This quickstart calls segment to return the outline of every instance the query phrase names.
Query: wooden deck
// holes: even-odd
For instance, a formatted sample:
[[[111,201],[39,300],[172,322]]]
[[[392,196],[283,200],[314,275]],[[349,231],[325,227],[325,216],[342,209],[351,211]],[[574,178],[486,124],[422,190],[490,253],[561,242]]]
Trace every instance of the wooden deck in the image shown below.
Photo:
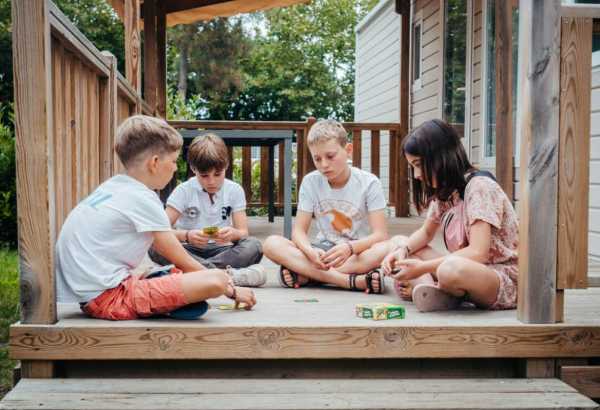
[[[404,303],[407,317],[403,320],[373,321],[355,317],[354,308],[357,303],[399,302],[390,285],[383,296],[322,287],[318,288],[284,289],[278,285],[277,266],[265,259],[269,277],[266,287],[256,290],[258,305],[251,311],[224,311],[217,308],[219,304],[230,302],[224,298],[210,301],[213,308],[199,321],[177,321],[165,319],[152,319],[121,322],[113,322],[91,319],[84,316],[75,305],[59,305],[59,321],[53,325],[14,325],[11,331],[11,356],[16,359],[55,360],[200,359],[283,359],[404,358],[551,358],[600,356],[600,289],[566,291],[565,323],[545,325],[529,325],[518,322],[515,310],[490,312],[467,307],[457,311],[424,314],[417,311],[412,303]],[[251,232],[263,239],[269,234],[280,232],[281,223],[269,224],[262,218],[251,218]],[[411,232],[421,222],[416,219],[390,219],[390,231],[395,234]],[[307,298],[318,302],[304,302]]]

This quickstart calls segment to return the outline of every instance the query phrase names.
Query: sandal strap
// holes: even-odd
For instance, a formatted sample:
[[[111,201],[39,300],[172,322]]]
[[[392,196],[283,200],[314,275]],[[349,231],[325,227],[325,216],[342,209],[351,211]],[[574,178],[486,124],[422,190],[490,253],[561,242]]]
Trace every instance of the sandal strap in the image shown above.
[[[297,274],[289,269],[282,266],[280,266],[280,275],[281,281],[286,287],[290,288],[294,288],[296,283],[298,283],[298,278]],[[284,268],[285,269],[289,272],[288,273],[292,279],[291,285],[286,282],[284,273],[283,272]]]
[[[369,293],[378,294],[382,293],[382,275],[379,269],[373,269],[372,271],[368,272],[365,276],[365,278],[366,286],[369,291]],[[380,289],[376,292],[372,285],[373,285],[373,274],[376,273],[378,274],[379,288]]]
[[[349,286],[350,290],[359,290],[356,286],[356,279],[357,275],[355,274],[350,274],[349,277]]]

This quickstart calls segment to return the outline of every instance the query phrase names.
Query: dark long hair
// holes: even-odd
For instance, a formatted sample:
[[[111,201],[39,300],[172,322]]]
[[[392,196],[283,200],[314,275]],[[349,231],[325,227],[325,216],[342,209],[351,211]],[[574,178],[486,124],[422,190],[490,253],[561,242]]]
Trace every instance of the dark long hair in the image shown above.
[[[473,166],[470,162],[458,135],[454,128],[444,121],[438,119],[434,119],[425,122],[411,131],[404,139],[402,143],[403,156],[407,153],[420,158],[422,171],[422,181],[415,179],[412,167],[410,169],[413,201],[419,213],[428,206],[431,200],[447,201],[451,200],[453,194],[456,190],[462,199],[467,182],[464,175],[473,170]],[[435,176],[437,187],[433,189],[432,182]]]

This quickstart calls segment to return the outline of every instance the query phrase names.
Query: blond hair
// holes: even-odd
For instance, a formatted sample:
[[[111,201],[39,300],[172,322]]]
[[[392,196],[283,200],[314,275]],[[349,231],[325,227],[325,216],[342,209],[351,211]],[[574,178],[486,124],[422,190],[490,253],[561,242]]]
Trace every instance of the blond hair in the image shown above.
[[[208,133],[197,137],[193,140],[188,150],[187,159],[190,166],[195,172],[206,172],[212,170],[222,171],[229,166],[229,159],[227,147],[222,139],[214,133]]]
[[[115,146],[115,150],[120,160],[126,168],[139,160],[142,154],[159,155],[169,154],[180,150],[183,144],[183,140],[179,133],[165,121],[161,119],[144,115],[135,115],[126,119],[117,129],[117,140]]]
[[[309,131],[307,139],[308,145],[312,145],[316,143],[328,141],[334,139],[343,147],[345,147],[347,143],[347,133],[341,123],[335,120],[329,119],[324,120],[320,120],[313,125]]]

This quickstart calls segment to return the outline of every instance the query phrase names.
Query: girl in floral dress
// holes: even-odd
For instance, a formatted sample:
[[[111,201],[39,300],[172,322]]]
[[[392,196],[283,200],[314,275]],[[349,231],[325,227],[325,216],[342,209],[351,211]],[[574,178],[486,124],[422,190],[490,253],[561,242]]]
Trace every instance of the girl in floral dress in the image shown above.
[[[518,221],[512,203],[490,173],[477,170],[470,162],[455,130],[445,122],[437,119],[428,121],[413,130],[403,141],[402,148],[411,168],[413,202],[419,213],[427,209],[426,218],[422,226],[408,237],[394,236],[395,250],[388,254],[382,262],[383,273],[394,277],[396,291],[403,299],[412,300],[421,312],[458,308],[462,301],[468,301],[481,308],[495,310],[516,308],[518,267],[517,259],[518,237]],[[449,254],[441,254],[429,245],[440,228]]]

